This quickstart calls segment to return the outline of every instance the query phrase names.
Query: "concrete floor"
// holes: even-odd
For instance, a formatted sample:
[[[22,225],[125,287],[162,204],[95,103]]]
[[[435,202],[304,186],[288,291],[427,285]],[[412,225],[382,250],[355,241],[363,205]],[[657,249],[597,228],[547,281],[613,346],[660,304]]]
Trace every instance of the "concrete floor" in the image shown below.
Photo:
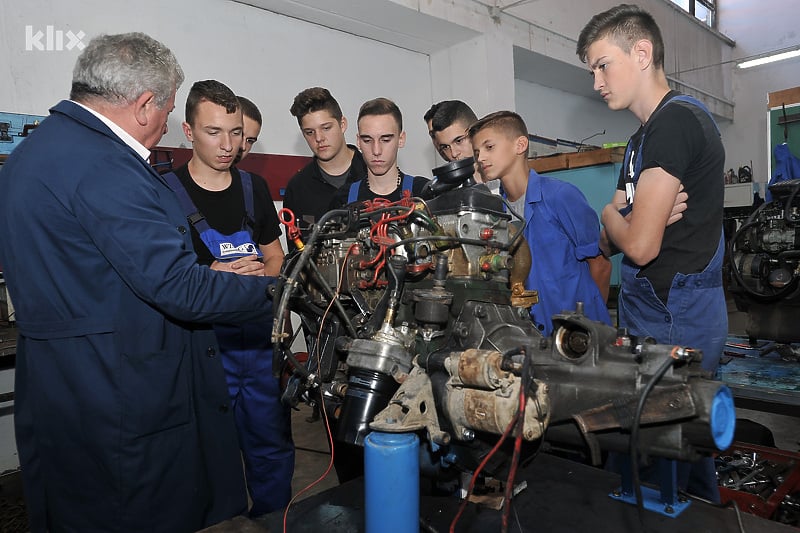
[[[314,421],[309,421],[312,414],[312,408],[302,403],[292,415],[292,430],[296,449],[295,470],[292,482],[293,495],[297,495],[302,490],[306,489],[302,495],[297,496],[297,501],[322,491],[339,484],[335,471],[330,464],[330,451],[325,425],[321,418]]]

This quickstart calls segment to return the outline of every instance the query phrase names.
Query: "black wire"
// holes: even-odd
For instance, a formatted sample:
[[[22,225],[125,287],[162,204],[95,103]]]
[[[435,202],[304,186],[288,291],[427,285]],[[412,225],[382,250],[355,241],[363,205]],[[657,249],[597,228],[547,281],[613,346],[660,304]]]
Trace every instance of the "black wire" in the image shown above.
[[[392,249],[412,243],[430,241],[440,241],[452,242],[458,244],[467,244],[479,246],[487,246],[502,250],[509,250],[510,244],[504,244],[497,241],[485,241],[477,239],[466,239],[461,237],[444,235],[431,235],[429,236],[422,236],[412,237],[390,244],[386,246],[387,250]]]
[[[331,288],[327,284],[323,276],[315,262],[312,261],[308,263],[317,282],[327,298],[332,301],[350,336],[354,338],[357,337],[357,332],[341,302],[336,296]]]
[[[673,364],[675,360],[669,356],[659,367],[647,383],[641,393],[637,405],[634,417],[631,433],[629,451],[631,459],[631,470],[632,480],[636,501],[637,511],[642,528],[644,531],[644,510],[642,498],[641,482],[639,474],[638,445],[641,416],[647,398],[656,384]]]
[[[741,512],[735,500],[731,499],[727,503],[723,504],[717,503],[702,497],[690,493],[684,490],[679,489],[678,493],[684,496],[721,509],[726,509],[731,506],[735,512],[740,533],[746,533],[742,519]]]
[[[544,415],[538,397],[537,391],[532,390],[527,392],[533,401],[536,408],[537,414],[536,418],[540,428],[540,437],[538,446],[531,456],[526,458],[520,465],[524,468],[538,457],[544,447],[547,429],[542,420]],[[526,370],[523,363],[522,379],[524,386],[528,387],[535,383],[534,366],[533,361],[529,361],[528,369]],[[523,350],[527,359],[532,356],[527,350]]]
[[[784,206],[784,219],[786,223],[794,227],[800,220],[791,217],[790,212],[790,208],[793,201],[797,194],[800,189],[800,184],[799,184],[793,188]]]
[[[760,206],[736,232],[730,241],[728,253],[731,270],[735,279],[745,292],[759,301],[767,303],[777,301],[790,294],[796,288],[790,283],[787,287],[778,291],[774,291],[771,295],[758,292],[747,284],[744,279],[735,260],[734,249],[739,238],[744,231],[757,225],[760,221],[754,218],[765,206],[770,205],[765,203]]]
[[[518,241],[522,238],[527,222],[521,215],[514,210],[512,204],[504,196],[499,196],[511,214],[523,223],[522,226],[509,243],[507,249],[510,250],[514,250],[516,247]]]
[[[309,260],[323,227],[327,222],[335,217],[345,217],[350,215],[350,211],[345,209],[327,211],[315,226],[303,250],[286,277],[286,281],[277,307],[275,311],[275,327],[279,333],[284,331],[285,312],[288,308],[288,303],[299,282],[299,276]],[[274,363],[281,353],[287,358],[304,379],[308,378],[310,374],[305,366],[297,360],[289,348],[284,351],[281,340],[274,340],[273,345],[273,375],[280,367]]]
[[[527,355],[527,351],[524,346],[520,346],[520,350],[523,355],[522,379],[520,381],[520,389],[518,411],[518,419],[512,434],[515,438],[511,464],[507,478],[504,497],[501,526],[501,532],[506,533],[508,529],[508,519],[509,519],[514,487],[514,481],[519,464],[521,442],[524,434],[525,414],[528,397],[528,393],[530,373],[530,361]]]

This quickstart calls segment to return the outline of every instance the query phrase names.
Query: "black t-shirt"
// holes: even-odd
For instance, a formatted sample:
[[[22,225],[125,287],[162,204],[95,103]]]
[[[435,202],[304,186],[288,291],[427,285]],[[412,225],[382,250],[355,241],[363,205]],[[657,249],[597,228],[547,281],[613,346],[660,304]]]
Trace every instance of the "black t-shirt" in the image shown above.
[[[367,178],[363,178],[359,184],[358,195],[356,201],[360,201],[371,200],[377,198],[382,198],[392,202],[399,201],[403,195],[402,182],[395,190],[390,193],[385,195],[377,194],[371,191],[368,186]],[[351,183],[347,183],[337,190],[331,203],[330,209],[336,209],[348,204],[348,200]],[[411,196],[419,196],[429,179],[419,176],[414,176],[413,180]]]
[[[196,184],[190,176],[187,163],[174,171],[186,189],[192,201],[206,219],[210,227],[225,235],[230,235],[245,228],[246,211],[240,174],[235,167],[231,167],[232,183],[227,189],[220,191],[209,191]],[[268,188],[263,178],[251,173],[254,199],[254,210],[253,241],[260,245],[267,245],[281,236],[280,224],[275,207]],[[198,256],[198,264],[209,265],[214,261],[213,256],[201,239],[196,229],[191,227],[193,245]]]
[[[681,220],[665,228],[660,254],[641,269],[640,275],[649,279],[659,297],[666,302],[670,286],[676,273],[690,274],[703,271],[715,253],[722,231],[724,188],[723,175],[725,152],[720,136],[712,120],[706,112],[693,104],[674,101],[665,106],[668,99],[680,93],[670,90],[646,124],[631,137],[633,149],[637,150],[644,131],[645,137],[642,152],[642,170],[659,167],[680,180],[688,194],[687,208]],[[623,164],[617,188],[625,191],[625,176],[627,164]]]
[[[283,204],[284,208],[290,209],[295,214],[298,226],[301,230],[306,230],[320,218],[329,209],[332,199],[338,188],[324,179],[316,157],[289,180],[284,193]],[[367,169],[362,155],[354,145],[346,145],[353,153],[352,161],[345,180],[345,184],[362,179],[366,179]],[[289,247],[293,246],[290,240]]]

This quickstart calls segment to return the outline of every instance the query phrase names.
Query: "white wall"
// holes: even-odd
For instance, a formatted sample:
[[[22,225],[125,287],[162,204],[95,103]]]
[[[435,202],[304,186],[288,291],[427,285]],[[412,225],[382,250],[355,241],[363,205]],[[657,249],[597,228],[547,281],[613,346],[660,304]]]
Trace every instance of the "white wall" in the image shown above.
[[[239,3],[217,0],[180,0],[169,2],[142,0],[135,2],[88,0],[78,2],[30,1],[0,3],[0,79],[0,111],[46,114],[49,107],[69,95],[72,68],[79,51],[25,51],[25,26],[32,25],[34,33],[52,24],[56,30],[86,33],[85,43],[96,34],[142,31],[163,42],[172,49],[184,69],[187,80],[178,92],[175,110],[168,121],[170,130],[160,144],[177,147],[184,140],[180,127],[186,95],[193,81],[214,78],[226,83],[237,93],[251,98],[261,109],[266,123],[254,151],[309,156],[309,151],[289,110],[293,97],[304,88],[315,85],[327,86],[339,101],[351,123],[347,136],[349,142],[355,142],[355,120],[359,106],[368,99],[383,96],[393,99],[403,111],[408,140],[400,155],[400,164],[405,171],[429,176],[435,158],[421,117],[430,106],[430,77],[428,56],[283,16]]]
[[[458,99],[468,103],[479,118],[491,112],[515,108],[515,91],[511,83],[504,83],[505,80],[512,80],[514,76],[513,47],[511,40],[499,32],[491,31],[482,35],[431,54],[430,58],[432,85],[431,90],[433,102],[452,99]]]
[[[574,95],[570,93],[521,80],[515,80],[517,111],[524,119],[530,133],[553,139],[559,138],[579,142],[591,135],[605,130],[606,133],[587,140],[588,144],[601,145],[608,142],[625,142],[638,127],[637,121],[631,112],[615,112],[608,110],[605,102]]]
[[[736,107],[734,123],[723,126],[722,131],[727,154],[726,167],[736,168],[753,160],[753,179],[765,184],[768,180],[767,115],[767,93],[800,86],[800,57],[776,63],[743,70],[731,65],[733,93]],[[720,29],[735,39],[734,57],[740,58],[800,44],[800,17],[796,0],[772,0],[767,4],[745,0],[727,0],[719,3],[720,13]],[[763,198],[764,191],[763,186],[761,192]]]

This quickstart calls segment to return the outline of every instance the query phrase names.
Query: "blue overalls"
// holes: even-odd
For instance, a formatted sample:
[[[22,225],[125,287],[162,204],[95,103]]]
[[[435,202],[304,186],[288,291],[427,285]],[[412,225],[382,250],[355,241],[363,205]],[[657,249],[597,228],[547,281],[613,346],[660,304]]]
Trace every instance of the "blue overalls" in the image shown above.
[[[348,192],[348,196],[347,203],[349,204],[354,202],[358,200],[358,194],[360,185],[363,180],[357,180],[351,184]],[[413,196],[413,176],[405,174],[403,174],[402,184],[402,191],[409,191]]]
[[[775,165],[773,169],[773,173],[766,188],[765,198],[767,202],[772,201],[772,195],[769,187],[774,184],[783,181],[794,179],[800,179],[800,158],[794,156],[789,148],[788,144],[784,142],[775,146],[773,150],[773,154],[775,159]]]
[[[623,258],[621,269],[621,290],[618,302],[619,322],[631,335],[653,337],[658,343],[679,345],[702,349],[703,355],[702,368],[715,374],[727,338],[728,328],[727,308],[722,282],[722,267],[725,250],[724,238],[721,234],[717,248],[711,260],[702,272],[691,274],[678,273],[673,277],[666,306],[656,294],[649,280],[645,277],[637,277],[641,269],[627,258]],[[678,482],[680,487],[686,487],[690,493],[719,502],[719,493],[713,459],[707,458],[693,463],[678,462]],[[642,161],[641,151],[646,133],[646,128],[641,137],[637,156],[631,167],[631,142],[627,146],[624,164],[626,169],[632,168],[632,175],[626,176],[626,186],[635,188],[641,171]],[[685,95],[678,95],[666,102],[662,108],[672,102],[683,101],[699,107],[711,117],[710,113],[700,101]]]
[[[707,371],[716,372],[728,332],[727,309],[722,283],[722,267],[725,250],[724,238],[721,234],[715,254],[702,272],[691,274],[676,274],[671,285],[666,306],[657,296],[649,280],[638,276],[641,269],[626,257],[622,260],[621,277],[622,289],[619,299],[619,313],[620,325],[627,327],[630,334],[651,336],[662,344],[678,344],[703,349],[702,367]],[[642,161],[642,148],[647,130],[641,136],[636,158],[631,167],[631,143],[627,146],[623,168],[632,168],[632,175],[626,177],[626,186],[635,188],[641,171]],[[677,101],[688,102],[701,108],[711,117],[710,113],[700,101],[685,95],[678,95],[669,100],[663,107]]]
[[[280,383],[272,374],[271,315],[265,321],[251,322],[239,325],[215,324],[214,329],[219,345],[244,462],[247,485],[253,504],[250,510],[250,516],[259,516],[285,507],[291,498],[291,480],[293,475],[295,451],[291,433],[291,411],[281,403]],[[220,261],[228,261],[252,255],[263,256],[258,246],[253,240],[251,226],[254,216],[252,177],[249,173],[239,170],[241,178],[247,217],[243,229],[227,237],[212,229],[192,201],[176,174],[168,173],[163,176],[175,192],[187,217],[215,258]]]

